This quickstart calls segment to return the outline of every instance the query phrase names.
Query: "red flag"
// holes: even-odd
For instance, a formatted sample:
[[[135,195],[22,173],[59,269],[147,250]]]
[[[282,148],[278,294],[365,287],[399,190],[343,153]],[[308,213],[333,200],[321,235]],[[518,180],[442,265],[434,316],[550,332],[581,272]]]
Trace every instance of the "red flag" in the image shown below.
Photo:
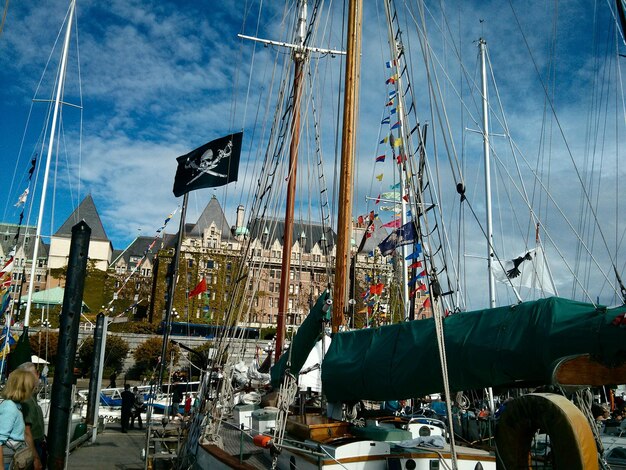
[[[374,211],[371,211],[369,214],[369,219],[370,221],[374,221],[375,219],[375,215]]]
[[[379,204],[381,196],[380,194],[379,194],[375,201],[375,204]]]
[[[422,291],[426,291],[427,289],[427,288],[426,284],[421,283],[418,288],[418,289]]]
[[[363,223],[364,225],[364,220],[363,216],[358,216],[358,224],[362,225]]]
[[[206,279],[203,277],[201,281],[198,284],[193,290],[189,292],[188,298],[190,298],[198,295],[206,291],[207,290]]]
[[[421,267],[422,267],[422,265],[421,261],[416,261],[416,262],[412,264],[407,268],[410,269],[415,269]]]
[[[402,198],[407,202],[409,202],[409,198],[408,195],[403,195]]]
[[[423,306],[426,310],[427,309],[431,307],[431,304],[430,297],[428,297],[424,300],[423,305]]]
[[[370,289],[371,294],[381,295],[384,287],[384,285],[383,283],[379,283],[375,285],[372,285]]]

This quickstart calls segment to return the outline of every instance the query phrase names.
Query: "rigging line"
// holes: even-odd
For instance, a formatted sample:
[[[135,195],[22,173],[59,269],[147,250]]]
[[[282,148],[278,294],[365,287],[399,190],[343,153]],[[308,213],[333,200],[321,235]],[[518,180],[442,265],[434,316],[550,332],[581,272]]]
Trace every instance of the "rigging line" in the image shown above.
[[[8,11],[9,4],[9,0],[6,0],[3,12],[2,19],[0,23],[0,35],[2,34]]]
[[[425,22],[422,5],[420,5],[420,19],[422,23],[422,30],[412,13],[411,15],[415,24],[418,29],[418,35],[421,47],[427,78],[429,95],[429,99],[431,106],[431,116],[432,122],[438,122],[442,129],[447,131],[449,134],[442,134],[443,143],[447,153],[453,178],[455,183],[463,182],[463,176],[460,172],[460,167],[453,139],[448,140],[451,133],[450,125],[445,108],[441,109],[437,97],[441,100],[443,97],[436,92],[441,91],[436,73],[432,69],[431,60],[433,56],[426,33]],[[437,139],[433,139],[433,145],[437,147]]]
[[[561,136],[577,177],[582,187],[582,191],[584,195],[600,235],[603,243],[611,261],[612,267],[614,264],[608,244],[594,208],[592,207],[590,197],[586,189],[577,165],[575,161],[569,144],[566,138],[564,130],[559,119],[553,102],[548,95],[548,91],[539,71],[537,63],[532,53],[526,36],[523,30],[512,1],[508,0],[511,9],[529,54],[539,81],[541,83],[543,90],[551,109]]]
[[[607,281],[609,281],[609,285],[613,286],[608,279],[602,270],[599,264],[593,255],[591,251],[571,222],[547,188],[544,183],[535,172],[521,151],[517,146],[514,141],[510,141],[513,143],[515,149],[529,169],[537,183],[541,186],[547,197],[557,210],[558,212],[582,245],[586,252],[591,258],[602,273]],[[502,163],[495,154],[496,157],[506,172],[512,184],[517,188],[515,181],[508,172],[508,170]],[[528,200],[524,199],[523,195],[519,189],[517,190],[530,210],[533,211],[532,207]],[[537,220],[544,231],[548,234],[547,227],[538,218]],[[576,277],[575,271],[570,270],[570,273]],[[550,238],[551,242],[557,247],[553,240]],[[559,253],[563,259],[563,255],[559,250]],[[580,282],[576,279],[578,283]]]
[[[54,52],[64,30],[63,26],[67,18],[68,11],[64,20],[58,32],[45,65],[44,69],[35,89],[31,102],[23,134],[21,139],[17,157],[16,159],[17,163],[14,170],[8,194],[12,194],[19,165],[26,138],[28,126],[29,126],[33,111],[36,98],[42,86],[48,67],[51,63]],[[44,121],[44,125],[41,131],[38,141],[45,140],[45,135],[46,131],[52,111],[52,103],[50,102]],[[3,220],[6,220],[7,209],[9,204],[9,200],[7,200],[5,206],[3,217]],[[44,155],[43,151],[45,147],[42,142],[42,148],[39,155]],[[31,200],[34,200],[34,192],[31,198]]]

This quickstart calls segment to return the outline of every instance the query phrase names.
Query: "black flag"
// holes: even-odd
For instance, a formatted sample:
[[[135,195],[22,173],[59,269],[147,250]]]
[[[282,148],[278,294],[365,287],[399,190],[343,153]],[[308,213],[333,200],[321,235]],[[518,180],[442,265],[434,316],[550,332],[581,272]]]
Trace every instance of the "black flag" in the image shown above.
[[[222,186],[237,180],[239,163],[243,132],[239,132],[212,141],[184,155],[177,158],[178,164],[173,189],[174,195],[178,197],[190,191],[203,188]]]

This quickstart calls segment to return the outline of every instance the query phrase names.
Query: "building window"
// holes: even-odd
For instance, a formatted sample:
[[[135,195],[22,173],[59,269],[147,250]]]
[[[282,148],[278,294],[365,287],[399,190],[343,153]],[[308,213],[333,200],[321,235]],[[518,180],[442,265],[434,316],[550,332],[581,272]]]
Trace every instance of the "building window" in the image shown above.
[[[193,267],[193,259],[189,259],[188,262],[188,267],[191,268]]]
[[[227,270],[231,270],[232,268],[232,264],[231,262],[227,262],[226,264],[226,268]]]
[[[232,284],[231,283],[231,275],[226,275],[225,278],[225,283],[228,285]]]
[[[290,280],[294,280],[295,276],[295,275],[294,271],[290,271]]]
[[[209,269],[213,269],[215,265],[215,264],[213,260],[207,260],[206,265],[207,268]]]
[[[289,286],[289,294],[294,294],[294,286],[295,285],[291,284]]]

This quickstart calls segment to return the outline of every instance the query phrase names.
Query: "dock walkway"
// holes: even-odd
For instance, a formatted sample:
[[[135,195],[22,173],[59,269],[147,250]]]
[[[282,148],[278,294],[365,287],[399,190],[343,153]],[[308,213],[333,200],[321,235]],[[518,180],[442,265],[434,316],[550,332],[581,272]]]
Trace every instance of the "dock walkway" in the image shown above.
[[[97,435],[96,443],[86,443],[73,450],[69,456],[67,468],[91,470],[98,469],[133,470],[144,470],[144,462],[141,458],[141,452],[145,445],[146,435],[145,430],[134,429],[122,434],[119,424],[113,424],[106,427],[104,431]]]

